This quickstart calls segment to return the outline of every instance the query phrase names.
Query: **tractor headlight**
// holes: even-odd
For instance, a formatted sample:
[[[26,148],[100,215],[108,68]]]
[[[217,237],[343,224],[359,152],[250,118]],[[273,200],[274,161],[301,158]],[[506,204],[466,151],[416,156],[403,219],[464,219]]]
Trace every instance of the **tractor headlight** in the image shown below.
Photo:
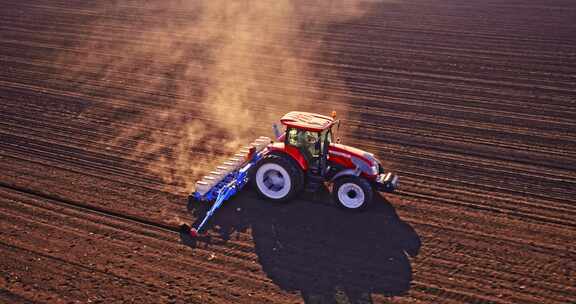
[[[373,175],[377,175],[379,172],[379,167],[377,163],[373,164],[370,168],[371,170],[371,174]]]

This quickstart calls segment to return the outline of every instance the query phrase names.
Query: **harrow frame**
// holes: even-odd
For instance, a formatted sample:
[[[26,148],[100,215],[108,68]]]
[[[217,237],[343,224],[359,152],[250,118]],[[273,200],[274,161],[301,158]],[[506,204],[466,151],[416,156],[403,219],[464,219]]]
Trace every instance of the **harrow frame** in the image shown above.
[[[202,202],[207,203],[214,202],[198,226],[190,228],[190,234],[195,237],[204,229],[209,220],[214,214],[223,204],[227,200],[235,195],[248,183],[250,171],[267,152],[265,148],[268,143],[270,143],[270,138],[262,136],[254,141],[250,146],[244,148],[231,159],[224,163],[223,166],[217,167],[225,171],[212,171],[200,181],[196,183],[196,191],[190,195],[189,200],[196,202]]]

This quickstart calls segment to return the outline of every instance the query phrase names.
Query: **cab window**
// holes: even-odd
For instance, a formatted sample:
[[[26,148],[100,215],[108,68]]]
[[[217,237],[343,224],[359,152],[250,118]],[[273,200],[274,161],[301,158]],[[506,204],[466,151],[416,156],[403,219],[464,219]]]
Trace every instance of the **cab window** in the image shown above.
[[[317,132],[307,131],[297,129],[289,128],[287,135],[287,143],[294,146],[299,147],[305,147],[313,145],[317,142],[319,138],[319,134]]]
[[[287,143],[294,146],[300,147],[300,144],[298,138],[298,131],[297,129],[289,128],[287,134]]]
[[[330,129],[329,129],[322,131],[320,134],[320,139],[322,144],[324,144],[326,141],[329,145],[332,141],[332,135],[330,131]]]
[[[316,132],[302,130],[290,128],[287,133],[286,143],[293,146],[300,148],[300,150],[308,160],[319,156],[319,152],[317,144],[319,144],[320,137],[320,133]]]

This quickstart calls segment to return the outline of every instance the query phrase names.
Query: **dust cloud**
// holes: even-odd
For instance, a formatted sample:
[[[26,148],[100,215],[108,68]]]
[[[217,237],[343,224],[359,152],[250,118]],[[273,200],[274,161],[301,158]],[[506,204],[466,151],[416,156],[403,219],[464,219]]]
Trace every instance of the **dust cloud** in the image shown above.
[[[288,111],[297,110],[328,114],[335,109],[341,118],[346,112],[346,102],[326,93],[321,75],[324,71],[337,76],[337,72],[322,64],[321,51],[328,27],[333,23],[361,17],[374,1],[331,0],[309,0],[305,1],[283,0],[258,1],[254,0],[225,0],[183,1],[116,1],[114,5],[96,13],[96,17],[89,25],[91,39],[81,42],[79,51],[63,53],[60,64],[70,66],[72,80],[81,80],[78,89],[93,96],[101,96],[103,102],[97,115],[112,117],[109,124],[118,132],[104,141],[115,151],[122,151],[131,159],[144,162],[149,173],[160,177],[170,193],[190,193],[195,180],[242,145],[247,144],[260,135],[271,135],[271,124]],[[330,78],[331,87],[344,85],[340,80]]]

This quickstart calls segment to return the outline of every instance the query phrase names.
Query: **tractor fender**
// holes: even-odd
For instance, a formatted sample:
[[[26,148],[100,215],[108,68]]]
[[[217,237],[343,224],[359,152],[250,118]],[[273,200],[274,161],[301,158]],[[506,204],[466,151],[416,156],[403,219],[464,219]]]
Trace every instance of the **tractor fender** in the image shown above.
[[[296,166],[302,170],[304,170],[305,169],[302,163],[297,159],[295,159],[293,155],[284,151],[277,150],[273,150],[269,152],[266,154],[271,155],[276,155],[286,159],[291,162]]]
[[[339,178],[343,176],[359,176],[361,173],[361,171],[357,169],[346,169],[339,172],[332,177],[330,181],[332,182]]]
[[[298,148],[292,146],[286,145],[283,143],[275,143],[268,146],[268,154],[276,154],[289,159],[294,162],[304,171],[308,170],[308,165],[306,160]]]

